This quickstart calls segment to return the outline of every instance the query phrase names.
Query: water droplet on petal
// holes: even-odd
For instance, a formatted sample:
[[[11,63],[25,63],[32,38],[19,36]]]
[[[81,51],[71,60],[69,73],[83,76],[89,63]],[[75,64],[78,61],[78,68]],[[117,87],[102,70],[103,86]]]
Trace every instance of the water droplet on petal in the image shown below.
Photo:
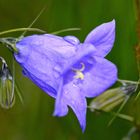
[[[61,72],[61,68],[62,69],[59,65],[56,65],[54,68],[55,71],[60,72]]]
[[[72,36],[66,36],[65,35],[64,40],[74,45],[78,45],[80,42],[76,37]]]

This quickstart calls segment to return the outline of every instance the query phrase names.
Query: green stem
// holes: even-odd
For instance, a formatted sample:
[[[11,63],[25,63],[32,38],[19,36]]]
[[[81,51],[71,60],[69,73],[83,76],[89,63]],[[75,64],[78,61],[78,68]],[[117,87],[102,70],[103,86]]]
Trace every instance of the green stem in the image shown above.
[[[140,82],[138,81],[134,81],[128,80],[118,79],[117,81],[121,83],[125,83],[136,84],[140,84]]]
[[[15,53],[18,53],[18,49],[16,47],[16,45],[15,45],[18,40],[17,38],[0,38],[0,43],[4,44],[9,50]]]
[[[127,97],[123,102],[120,107],[117,111],[116,113],[110,121],[109,120],[108,126],[110,126],[114,120],[115,120],[117,116],[121,111],[127,102],[129,98],[129,96],[127,96]]]
[[[14,32],[25,31],[35,31],[43,33],[45,33],[47,32],[37,28],[15,28],[17,29],[12,29],[0,32],[0,35],[2,35]]]
[[[69,31],[73,31],[80,30],[80,28],[66,28],[68,29],[63,29],[58,31],[52,32],[50,33],[52,34],[56,34],[54,35],[58,34]]]
[[[132,122],[134,121],[134,118],[133,117],[128,115],[122,114],[118,113],[120,114],[116,114],[115,112],[111,113],[114,115],[118,115],[116,116],[118,117],[125,120]]]
[[[37,16],[33,21],[28,27],[29,28],[31,28],[33,25],[38,19],[44,11],[46,8],[45,6],[43,9],[42,7],[42,9]],[[24,36],[28,30],[25,30],[22,34],[21,36]]]

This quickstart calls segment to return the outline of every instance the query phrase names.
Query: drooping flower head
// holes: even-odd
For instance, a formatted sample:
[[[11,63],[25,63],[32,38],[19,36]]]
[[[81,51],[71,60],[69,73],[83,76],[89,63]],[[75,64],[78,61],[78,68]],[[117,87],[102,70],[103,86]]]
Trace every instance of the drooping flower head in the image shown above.
[[[115,20],[101,25],[90,32],[82,44],[76,37],[72,36],[59,37],[59,36],[48,34],[39,35],[35,35],[29,36],[24,38],[16,44],[16,46],[19,52],[15,54],[15,58],[20,65],[23,69],[23,74],[30,79],[38,86],[48,94],[56,99],[54,115],[59,116],[65,116],[68,112],[68,106],[71,107],[78,119],[81,127],[84,132],[86,125],[86,107],[87,109],[86,97],[94,97],[99,95],[113,84],[114,84],[117,79],[117,70],[115,65],[109,61],[104,58],[110,51],[112,49],[115,37]]]

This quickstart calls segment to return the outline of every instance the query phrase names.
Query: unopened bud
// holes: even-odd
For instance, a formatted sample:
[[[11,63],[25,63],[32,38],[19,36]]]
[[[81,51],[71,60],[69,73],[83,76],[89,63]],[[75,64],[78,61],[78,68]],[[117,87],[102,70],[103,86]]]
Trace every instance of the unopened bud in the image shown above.
[[[136,85],[134,84],[125,84],[127,85],[123,85],[120,87],[112,89],[110,89],[106,91],[99,96],[93,99],[90,104],[89,107],[92,110],[90,111],[99,110],[107,112],[110,111],[121,103],[129,96],[135,91]]]
[[[8,109],[12,107],[13,106],[15,102],[14,89],[14,81],[11,73],[5,60],[3,59],[5,58],[0,57],[0,59],[2,63],[0,70],[0,105],[4,108]]]

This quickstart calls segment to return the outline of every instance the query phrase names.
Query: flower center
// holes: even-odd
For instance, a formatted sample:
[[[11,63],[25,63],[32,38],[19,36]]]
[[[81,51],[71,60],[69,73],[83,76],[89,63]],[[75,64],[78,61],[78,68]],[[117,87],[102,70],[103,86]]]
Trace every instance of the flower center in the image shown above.
[[[82,71],[84,71],[85,67],[84,63],[79,63],[82,65],[81,69],[77,69],[73,68],[72,69],[75,73],[75,74],[74,78],[77,79],[79,79],[83,80],[84,79],[84,75]]]

